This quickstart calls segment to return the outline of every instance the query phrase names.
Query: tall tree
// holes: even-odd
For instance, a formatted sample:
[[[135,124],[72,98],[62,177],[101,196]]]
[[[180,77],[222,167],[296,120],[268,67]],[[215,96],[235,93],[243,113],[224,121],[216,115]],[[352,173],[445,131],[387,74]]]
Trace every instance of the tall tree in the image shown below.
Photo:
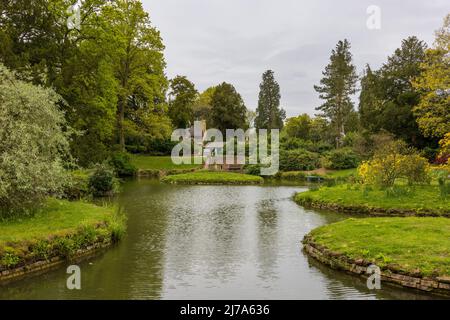
[[[361,90],[359,100],[359,110],[361,125],[366,129],[372,132],[375,132],[379,130],[379,124],[373,120],[382,112],[382,104],[379,98],[380,94],[379,90],[379,86],[378,75],[377,71],[373,71],[369,65],[366,65],[366,68],[361,79]]]
[[[107,50],[107,45],[100,20],[95,12],[99,12],[102,5],[89,6],[87,1],[81,8],[81,15],[83,23],[78,30],[73,30],[71,34],[75,36],[76,46],[67,53],[64,59],[64,66],[61,70],[61,74],[54,82],[54,86],[67,102],[67,106],[64,107],[66,116],[70,124],[82,134],[73,136],[72,153],[81,166],[89,166],[95,163],[101,162],[109,156],[110,146],[114,144],[114,140],[116,129],[116,117],[119,85],[116,75],[115,61],[111,49]]]
[[[141,1],[135,0],[106,1],[102,0],[84,0],[81,7],[79,28],[69,28],[67,21],[71,14],[67,9],[74,4],[73,0],[26,0],[22,1],[0,1],[0,60],[24,78],[29,79],[38,84],[55,88],[68,104],[59,104],[64,110],[70,125],[82,133],[72,140],[72,151],[82,165],[87,165],[91,162],[99,162],[106,158],[117,140],[124,149],[126,135],[136,137],[170,135],[170,122],[167,116],[167,106],[165,99],[168,83],[164,73],[163,45],[158,31],[151,26],[147,13],[143,10]]]
[[[172,121],[173,125],[177,128],[187,128],[193,123],[194,119],[194,115],[193,106],[196,101],[199,92],[195,89],[195,85],[184,76],[178,76],[170,81],[169,106],[169,115]]]
[[[236,90],[233,85],[224,82],[216,87],[212,100],[212,125],[216,128],[225,133],[227,129],[239,129],[237,128],[247,129],[248,125],[246,119],[247,109],[241,96]]]
[[[118,139],[121,149],[125,151],[125,139],[126,123],[137,121],[135,117],[143,114],[148,116],[148,112],[162,113],[166,107],[165,99],[168,83],[164,73],[165,63],[163,54],[164,46],[159,31],[151,25],[148,13],[144,11],[140,0],[117,0],[107,4],[103,8],[100,16],[104,33],[105,46],[115,60],[115,72],[119,85],[117,114],[118,134]]]
[[[114,122],[117,103],[117,85],[110,55],[104,48],[99,38],[100,30],[97,16],[105,2],[100,0],[84,0],[80,10],[80,29],[69,28],[67,23],[70,13],[66,10],[75,2],[70,0],[38,1],[3,1],[0,8],[0,36],[2,44],[0,51],[0,60],[25,78],[38,84],[54,88],[68,102],[59,106],[64,110],[69,124],[81,133],[72,139],[72,152],[82,165],[101,161],[107,156],[108,148],[111,144],[115,127]]]
[[[31,80],[39,84],[52,85],[54,80],[59,76],[64,64],[64,59],[74,45],[76,40],[73,32],[67,26],[66,21],[68,17],[66,11],[72,3],[68,0],[56,0],[52,1],[44,0],[26,0],[22,1],[1,1],[0,8],[0,37],[1,41],[0,54],[2,62],[8,67],[21,72],[26,71],[32,76]]]
[[[385,130],[391,133],[396,137],[401,139],[417,147],[422,147],[428,143],[424,138],[419,129],[414,115],[413,110],[420,100],[420,94],[412,85],[414,79],[422,74],[421,65],[424,61],[425,55],[426,44],[415,37],[410,37],[402,41],[401,47],[395,50],[394,54],[388,57],[388,61],[377,71],[367,70],[361,84],[362,89],[360,99],[360,111],[362,122],[374,133]]]
[[[326,101],[319,107],[315,109],[321,111],[323,116],[330,120],[335,129],[335,136],[337,148],[341,146],[343,138],[345,134],[345,124],[349,116],[354,109],[350,96],[356,92],[356,82],[357,80],[356,69],[352,62],[352,55],[350,52],[350,44],[346,39],[343,41],[339,41],[332,53],[330,58],[330,62],[326,67],[319,86],[314,86],[315,90],[320,94],[320,98]]]
[[[414,109],[414,113],[417,118],[418,125],[425,136],[430,137],[443,138],[446,134],[450,132],[450,14],[444,19],[444,26],[436,32],[436,37],[435,48],[427,50],[425,56],[425,60],[421,66],[423,71],[416,79],[413,84],[414,88],[421,94],[420,101]]]
[[[280,108],[280,101],[281,97],[279,85],[275,79],[273,70],[268,70],[262,74],[262,82],[260,85],[260,89],[258,105],[256,112],[255,127],[258,129],[282,129],[284,119],[286,118],[286,114],[284,110]]]

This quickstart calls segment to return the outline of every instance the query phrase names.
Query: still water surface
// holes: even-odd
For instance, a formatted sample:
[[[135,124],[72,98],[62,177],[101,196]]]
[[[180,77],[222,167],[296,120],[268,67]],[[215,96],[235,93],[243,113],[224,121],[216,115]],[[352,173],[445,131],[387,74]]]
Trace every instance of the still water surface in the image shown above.
[[[348,218],[344,215],[305,210],[291,200],[294,193],[307,189],[297,186],[178,186],[164,185],[152,180],[128,181],[117,202],[128,215],[128,234],[120,244],[97,257],[80,263],[82,274],[82,291],[70,291],[66,289],[67,275],[64,268],[43,275],[0,287],[0,299],[421,299],[427,296],[387,287],[375,292],[367,289],[364,280],[329,269],[308,258],[301,250],[301,241],[306,233],[316,227]]]

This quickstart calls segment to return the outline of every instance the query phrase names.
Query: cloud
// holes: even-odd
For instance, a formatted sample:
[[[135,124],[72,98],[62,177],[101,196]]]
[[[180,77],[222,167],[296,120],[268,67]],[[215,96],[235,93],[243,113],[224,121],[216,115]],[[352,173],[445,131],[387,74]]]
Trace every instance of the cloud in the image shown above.
[[[325,0],[311,1],[287,0],[143,0],[144,6],[149,13],[153,23],[161,32],[166,48],[167,73],[169,77],[185,75],[201,90],[224,81],[232,83],[241,94],[249,108],[256,108],[262,72],[268,69],[274,70],[282,92],[282,104],[290,117],[304,112],[315,114],[314,108],[322,104],[312,86],[320,81],[321,74],[337,41],[346,38],[350,40],[355,63],[360,73],[366,63],[378,68],[407,36],[414,35],[432,45],[434,32],[442,23],[443,18],[450,10],[447,0],[424,1],[420,0],[398,1],[380,0],[376,1],[358,0],[345,0],[341,1]],[[369,5],[378,5],[381,9],[381,30],[370,30],[366,28],[367,15],[366,10]]]

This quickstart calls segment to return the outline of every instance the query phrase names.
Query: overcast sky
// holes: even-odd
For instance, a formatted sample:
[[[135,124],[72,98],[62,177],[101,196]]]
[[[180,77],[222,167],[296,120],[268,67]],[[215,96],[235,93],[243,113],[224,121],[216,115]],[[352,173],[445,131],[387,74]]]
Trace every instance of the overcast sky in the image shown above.
[[[450,12],[450,0],[369,0],[314,0],[309,1],[297,0],[142,0],[150,15],[153,25],[160,30],[166,47],[167,74],[169,78],[179,75],[184,75],[194,82],[199,92],[225,81],[233,84],[241,95],[249,109],[256,109],[262,72],[272,68],[281,87],[282,105],[289,117],[304,113],[315,114],[314,108],[321,104],[312,86],[319,83],[322,72],[337,41],[346,38],[351,42],[355,66],[360,74],[366,62],[377,69],[395,49],[400,46],[401,40],[411,35],[415,35],[429,44],[433,43],[434,31],[441,26],[445,15]],[[369,30],[366,25],[369,15],[365,12],[370,5],[377,5],[381,10],[381,30]]]

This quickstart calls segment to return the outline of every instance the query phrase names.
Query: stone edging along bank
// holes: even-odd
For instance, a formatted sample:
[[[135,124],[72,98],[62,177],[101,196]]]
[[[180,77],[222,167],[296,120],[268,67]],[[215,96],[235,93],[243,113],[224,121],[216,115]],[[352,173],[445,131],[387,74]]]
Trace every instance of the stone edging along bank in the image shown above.
[[[48,260],[42,260],[16,268],[11,270],[7,269],[0,273],[0,285],[3,284],[8,283],[28,277],[35,276],[55,269],[70,261],[76,262],[94,256],[98,252],[112,245],[110,241],[108,242],[99,243],[88,247],[86,249],[78,250],[76,254],[69,260],[60,256],[56,256]]]
[[[100,251],[113,245],[116,241],[111,233],[104,236],[98,237],[95,241],[88,244],[83,244],[68,256],[60,252],[56,249],[53,249],[46,258],[38,257],[37,249],[33,248],[33,245],[24,243],[16,243],[10,245],[17,246],[21,246],[26,248],[27,252],[23,253],[24,256],[18,264],[12,267],[8,267],[0,265],[0,285],[22,279],[29,276],[35,276],[57,268],[69,262],[78,262],[95,255]],[[47,242],[50,247],[59,240],[67,240],[80,234],[78,233],[72,233],[74,234],[59,237],[55,237]],[[105,226],[102,224],[95,226],[99,229]]]
[[[420,209],[411,209],[389,208],[371,207],[364,205],[348,205],[333,203],[317,200],[313,200],[309,198],[298,198],[295,196],[294,200],[298,204],[307,208],[326,210],[345,213],[368,215],[380,217],[409,217],[413,216],[420,217],[445,217],[450,218],[450,211],[437,212],[436,210],[419,208]]]
[[[387,283],[397,286],[413,289],[446,296],[450,296],[450,277],[423,277],[387,267],[387,268],[381,270],[381,281]],[[333,252],[324,246],[315,243],[313,238],[309,235],[306,235],[303,241],[304,251],[310,256],[334,269],[345,271],[345,272],[361,276],[368,278],[367,269],[372,263],[363,259],[353,260],[342,254]]]
[[[173,169],[169,170],[149,169],[139,169],[135,175],[139,178],[155,178],[160,179],[166,176],[171,175],[181,174],[193,172],[197,171],[199,169]]]

